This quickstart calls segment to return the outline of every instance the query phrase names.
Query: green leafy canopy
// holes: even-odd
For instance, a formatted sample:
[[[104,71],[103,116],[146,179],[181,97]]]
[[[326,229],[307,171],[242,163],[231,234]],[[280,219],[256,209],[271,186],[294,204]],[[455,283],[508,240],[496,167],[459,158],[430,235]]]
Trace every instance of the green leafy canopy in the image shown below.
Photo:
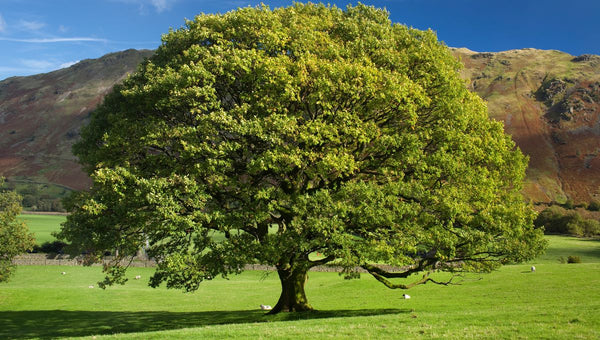
[[[4,189],[4,178],[0,177],[0,282],[4,282],[8,280],[13,273],[15,268],[12,261],[15,257],[33,248],[34,242],[33,235],[29,233],[27,226],[23,223],[18,221],[17,217],[21,211],[21,197],[14,191]]]
[[[532,259],[545,247],[541,230],[533,228],[534,213],[519,193],[528,161],[504,132],[502,124],[488,119],[485,103],[467,89],[457,72],[461,66],[431,31],[421,31],[390,23],[387,12],[360,4],[343,10],[329,5],[299,4],[272,10],[265,6],[240,9],[220,15],[200,15],[180,29],[169,31],[155,55],[140,66],[137,72],[114,90],[94,113],[74,151],[94,179],[91,190],[74,195],[66,204],[72,212],[59,235],[96,258],[107,250],[118,249],[120,257],[132,255],[143,246],[160,262],[151,284],[194,290],[202,280],[238,272],[245,264],[257,262],[277,266],[283,285],[285,273],[301,273],[318,264],[337,263],[351,277],[360,266],[391,288],[408,288],[413,284],[393,283],[388,279],[439,270],[454,272],[492,270],[504,263]],[[386,263],[403,270],[391,274],[374,265]],[[117,281],[123,270],[113,269]],[[429,282],[428,276],[413,283]]]

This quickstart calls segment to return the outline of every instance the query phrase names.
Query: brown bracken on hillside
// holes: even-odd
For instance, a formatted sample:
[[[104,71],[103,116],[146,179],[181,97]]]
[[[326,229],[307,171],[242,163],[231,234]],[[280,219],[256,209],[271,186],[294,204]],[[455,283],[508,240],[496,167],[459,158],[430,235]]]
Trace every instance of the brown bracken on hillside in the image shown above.
[[[491,118],[504,122],[506,130],[531,160],[523,193],[533,202],[562,202],[568,199],[578,202],[588,202],[591,198],[600,199],[600,56],[584,55],[576,57],[557,51],[528,49],[491,53],[478,53],[462,48],[451,51],[466,67],[460,72],[470,88],[487,100]],[[76,159],[71,153],[71,145],[78,139],[80,127],[86,123],[90,113],[102,100],[114,84],[123,80],[145,58],[153,52],[128,50],[107,55],[95,60],[85,60],[69,68],[30,77],[13,77],[0,82],[0,175],[43,183],[52,183],[74,189],[85,189],[89,184],[89,179],[81,170]]]

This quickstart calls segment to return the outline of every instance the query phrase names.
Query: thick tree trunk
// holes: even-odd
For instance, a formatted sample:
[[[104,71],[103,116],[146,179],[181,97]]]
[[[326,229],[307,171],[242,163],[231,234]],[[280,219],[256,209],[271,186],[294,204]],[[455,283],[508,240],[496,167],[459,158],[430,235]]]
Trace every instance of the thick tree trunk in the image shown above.
[[[282,291],[279,299],[277,303],[269,313],[270,314],[275,314],[281,312],[290,312],[309,311],[314,309],[308,304],[305,293],[304,286],[307,279],[307,268],[296,268],[292,270],[286,269],[278,269],[278,273],[282,287]]]

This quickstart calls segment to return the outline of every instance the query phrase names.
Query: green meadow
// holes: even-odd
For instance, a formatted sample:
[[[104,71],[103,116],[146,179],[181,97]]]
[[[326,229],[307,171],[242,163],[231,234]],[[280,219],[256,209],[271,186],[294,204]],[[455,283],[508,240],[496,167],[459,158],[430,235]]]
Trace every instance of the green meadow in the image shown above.
[[[0,339],[55,338],[120,339],[291,338],[327,339],[332,338],[401,339],[440,338],[463,339],[516,339],[521,338],[600,339],[600,241],[556,236],[549,236],[550,246],[547,254],[529,264],[511,265],[491,274],[472,274],[462,278],[458,285],[447,286],[423,285],[407,291],[389,290],[366,274],[357,280],[345,280],[336,273],[311,272],[306,287],[309,300],[318,311],[303,313],[289,313],[270,316],[259,310],[259,304],[275,304],[280,290],[276,273],[250,271],[226,280],[219,278],[203,283],[197,292],[187,293],[162,287],[154,289],[146,285],[153,268],[130,268],[127,284],[102,290],[95,285],[103,277],[99,267],[35,266],[20,266],[11,281],[0,285]],[[559,263],[558,258],[579,255],[583,261],[579,264]],[[409,293],[412,299],[402,299],[402,293]],[[529,270],[533,263],[537,272]],[[134,280],[138,274],[143,279]]]
[[[51,242],[55,240],[55,237],[51,235],[51,233],[60,229],[60,224],[66,220],[66,216],[56,215],[50,215],[28,214],[27,213],[19,215],[18,219],[26,224],[31,232],[34,233],[35,238],[38,245],[40,245],[45,242]]]

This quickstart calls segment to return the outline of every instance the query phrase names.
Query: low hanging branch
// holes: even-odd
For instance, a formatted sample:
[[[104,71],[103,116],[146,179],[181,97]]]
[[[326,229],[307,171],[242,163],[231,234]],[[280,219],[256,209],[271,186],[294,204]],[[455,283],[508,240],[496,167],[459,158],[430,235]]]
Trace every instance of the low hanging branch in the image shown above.
[[[415,273],[423,271],[424,266],[422,261],[418,266],[409,269],[402,272],[389,272],[373,265],[367,264],[363,264],[361,267],[368,271],[373,277],[390,289],[409,289],[415,286],[430,282],[441,285],[450,285],[456,276],[455,274],[447,281],[436,281],[429,276],[434,272],[429,270],[418,280],[408,284],[404,284],[400,283],[396,284],[387,279],[390,278],[406,278]]]

